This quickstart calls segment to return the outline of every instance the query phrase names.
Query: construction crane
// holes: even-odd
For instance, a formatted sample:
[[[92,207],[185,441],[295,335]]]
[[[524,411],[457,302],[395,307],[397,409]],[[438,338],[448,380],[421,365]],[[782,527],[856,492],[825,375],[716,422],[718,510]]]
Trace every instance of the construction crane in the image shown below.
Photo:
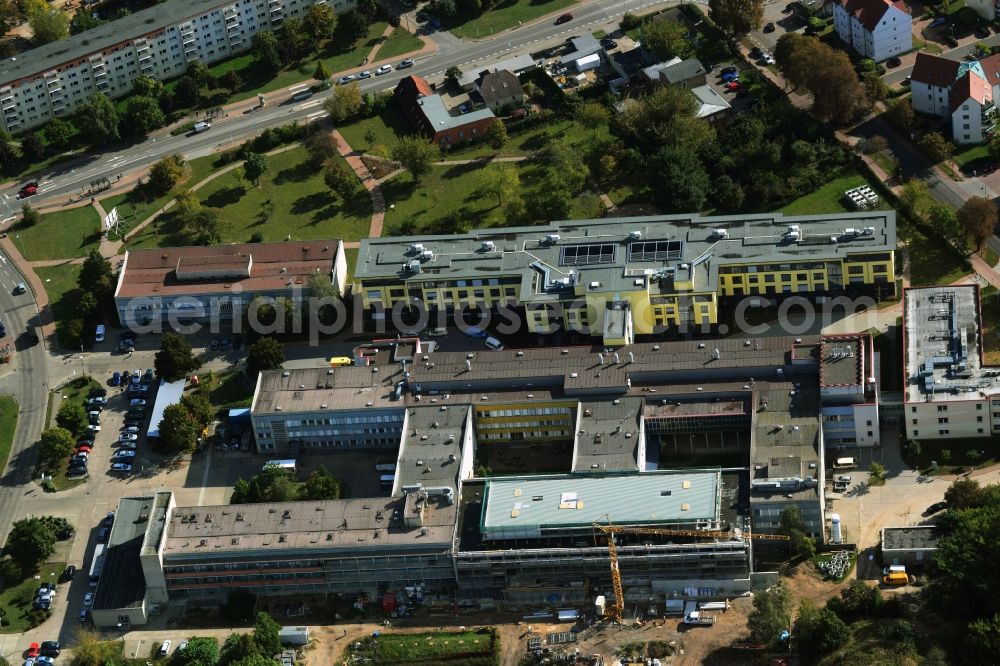
[[[624,611],[624,597],[616,543],[614,539],[614,533],[661,536],[679,536],[695,538],[717,538],[731,540],[738,538],[747,541],[751,539],[766,540],[789,540],[788,535],[772,534],[758,534],[733,531],[683,530],[642,527],[614,526],[611,522],[609,515],[607,524],[593,523],[594,527],[602,532],[607,538],[612,584],[615,598],[613,606],[607,607],[604,616],[610,616],[617,622],[622,622]]]

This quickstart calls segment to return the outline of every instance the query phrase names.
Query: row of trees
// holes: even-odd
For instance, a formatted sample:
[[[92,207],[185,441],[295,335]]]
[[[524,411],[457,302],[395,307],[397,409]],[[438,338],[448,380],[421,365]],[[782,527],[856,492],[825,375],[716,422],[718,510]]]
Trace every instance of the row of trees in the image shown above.
[[[996,229],[998,220],[998,208],[989,198],[975,196],[968,198],[957,211],[946,204],[935,201],[924,182],[916,179],[912,179],[904,184],[899,199],[900,210],[918,224],[929,230],[962,257],[968,255],[968,244],[967,239],[971,238],[975,243],[977,251],[982,249],[983,244],[991,237]]]
[[[332,477],[326,467],[322,466],[310,474],[304,483],[299,485],[287,471],[281,468],[270,466],[247,480],[241,478],[236,480],[230,503],[235,504],[339,499],[341,495],[341,484],[336,478]]]
[[[844,51],[833,48],[814,37],[791,32],[785,34],[778,40],[774,55],[777,64],[786,80],[796,88],[813,95],[813,113],[818,119],[840,125],[849,123],[880,97],[884,98],[884,87],[875,69],[869,69],[863,73],[864,83],[860,80],[849,57]]]

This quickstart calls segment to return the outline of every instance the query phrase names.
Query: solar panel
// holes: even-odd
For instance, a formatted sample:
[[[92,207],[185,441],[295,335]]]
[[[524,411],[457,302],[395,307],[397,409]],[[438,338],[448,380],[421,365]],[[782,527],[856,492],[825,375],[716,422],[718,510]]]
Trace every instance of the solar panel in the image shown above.
[[[681,241],[673,240],[659,240],[657,241],[638,241],[630,243],[629,248],[629,261],[634,262],[649,262],[668,261],[680,259],[682,249],[682,245]]]
[[[577,266],[614,263],[615,254],[615,244],[587,244],[585,245],[574,245],[564,246],[561,250],[560,264],[566,266]]]

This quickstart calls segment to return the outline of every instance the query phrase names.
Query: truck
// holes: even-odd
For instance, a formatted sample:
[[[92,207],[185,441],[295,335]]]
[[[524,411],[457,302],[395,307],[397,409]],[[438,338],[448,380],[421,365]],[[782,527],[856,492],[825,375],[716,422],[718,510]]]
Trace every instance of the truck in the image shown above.
[[[96,587],[102,572],[105,554],[105,544],[97,544],[95,549],[89,574],[89,585],[92,587]]]
[[[715,624],[715,616],[706,613],[702,610],[699,610],[697,602],[693,601],[687,601],[684,605],[684,616],[683,623],[687,625],[700,625],[705,626]]]

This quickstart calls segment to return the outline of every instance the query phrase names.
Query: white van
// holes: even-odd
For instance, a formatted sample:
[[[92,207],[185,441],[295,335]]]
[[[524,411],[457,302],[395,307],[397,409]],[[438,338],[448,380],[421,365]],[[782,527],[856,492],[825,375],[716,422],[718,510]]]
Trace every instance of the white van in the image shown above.
[[[905,565],[890,565],[883,568],[883,575],[887,576],[893,573],[899,573],[906,574],[906,569]]]
[[[193,132],[197,134],[203,132],[207,130],[211,127],[211,124],[207,122],[197,122],[193,127]]]
[[[853,457],[842,457],[835,460],[833,467],[835,469],[852,469],[856,467],[857,463],[856,459]]]
[[[104,342],[105,338],[106,330],[105,325],[101,324],[96,326],[95,333],[95,342],[100,343]]]
[[[497,339],[491,336],[486,338],[484,342],[487,347],[492,350],[496,351],[503,350],[504,348],[503,344]]]

